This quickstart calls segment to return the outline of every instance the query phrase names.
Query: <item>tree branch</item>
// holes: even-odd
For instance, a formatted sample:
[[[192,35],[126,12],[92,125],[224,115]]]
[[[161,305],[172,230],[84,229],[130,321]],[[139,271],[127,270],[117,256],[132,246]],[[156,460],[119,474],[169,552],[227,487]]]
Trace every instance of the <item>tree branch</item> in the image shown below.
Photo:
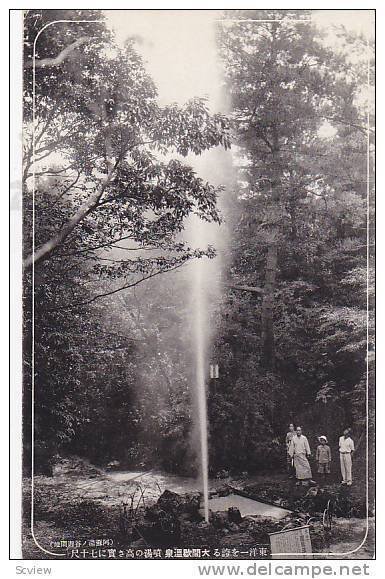
[[[60,65],[68,56],[72,52],[77,48],[86,43],[91,37],[85,36],[80,38],[62,50],[57,57],[53,58],[47,58],[39,60],[35,60],[35,68],[41,68],[51,66],[55,67]],[[33,62],[28,62],[26,65],[27,69],[33,67]]]
[[[115,166],[110,169],[100,189],[93,193],[90,197],[78,210],[75,214],[60,231],[59,233],[44,244],[36,251],[25,259],[23,265],[26,268],[30,267],[34,262],[36,264],[48,258],[53,251],[60,245],[83,219],[97,207],[99,201],[108,185],[111,181],[116,167],[119,161],[119,159],[115,162]]]
[[[323,116],[326,120],[349,126],[358,130],[364,134],[366,135],[368,131],[372,133],[374,133],[374,129],[353,123],[346,120],[342,118],[329,116]]]
[[[178,264],[165,270],[159,270],[134,282],[122,286],[118,288],[104,293],[98,294],[86,301],[71,304],[67,304],[56,308],[51,308],[47,311],[56,311],[66,309],[71,309],[91,304],[95,301],[100,298],[109,296],[117,293],[125,289],[128,289],[136,286],[145,281],[163,273],[166,273],[177,269],[181,267],[186,264],[185,260],[184,262]]]
[[[101,185],[100,190],[96,190],[82,206],[78,210],[72,218],[62,228],[59,233],[44,244],[25,259],[23,265],[25,268],[30,267],[32,263],[36,264],[43,260],[48,258],[51,253],[63,242],[83,219],[97,207],[104,192],[112,179],[116,169],[123,157],[126,151],[122,150],[114,163],[112,157],[112,151],[110,134],[106,134],[105,139],[105,159],[107,174],[103,184]],[[105,88],[100,95],[100,107],[99,111],[101,116],[102,123],[107,124],[107,118],[105,105],[106,101],[105,94]]]
[[[243,291],[251,292],[252,293],[263,294],[264,291],[263,288],[256,287],[244,285],[239,285],[225,284],[225,287],[232,289]]]

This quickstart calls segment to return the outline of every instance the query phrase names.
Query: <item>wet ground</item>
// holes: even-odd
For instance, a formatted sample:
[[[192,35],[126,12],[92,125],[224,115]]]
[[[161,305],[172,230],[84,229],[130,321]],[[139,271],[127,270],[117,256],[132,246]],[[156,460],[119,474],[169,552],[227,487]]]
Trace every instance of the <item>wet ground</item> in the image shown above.
[[[97,500],[107,506],[119,505],[129,499],[136,490],[134,501],[138,501],[142,491],[146,505],[155,502],[166,489],[179,494],[202,491],[200,479],[180,476],[154,470],[146,471],[108,471],[96,468],[82,461],[77,464],[69,460],[64,460],[54,467],[54,477],[35,476],[35,485],[54,488],[59,491],[62,496],[68,495],[68,498],[82,500]],[[213,491],[219,487],[230,483],[235,486],[239,484],[244,484],[245,480],[228,479],[209,479],[209,491]],[[247,478],[247,483],[256,483],[268,480],[274,484],[274,479],[281,480],[283,476],[271,474],[267,476],[255,476]],[[266,510],[266,506],[260,507],[263,517]],[[277,518],[281,515],[285,516],[283,511]]]
[[[36,512],[38,512],[38,499],[40,494],[43,513],[35,522],[35,534],[48,550],[50,542],[56,538],[75,535],[77,525],[82,525],[82,517],[78,520],[73,519],[71,508],[74,502],[88,505],[99,504],[109,508],[111,513],[117,513],[122,502],[148,506],[154,503],[166,489],[179,494],[201,491],[200,480],[163,473],[155,470],[149,471],[107,471],[99,469],[88,463],[74,459],[65,459],[55,466],[53,477],[35,476],[36,504]],[[339,518],[334,521],[340,539],[334,540],[330,546],[322,550],[325,554],[325,558],[367,559],[373,557],[374,545],[374,526],[372,518],[367,524],[366,519]],[[257,519],[266,517],[277,522],[289,512],[285,509],[249,500],[234,494],[233,497],[212,497],[211,507],[213,511],[226,509],[230,506],[238,507],[243,516],[253,514]],[[214,479],[209,482],[211,491],[223,487],[228,483],[236,487],[259,485],[277,489],[288,484],[284,474],[273,475],[269,474],[250,477],[242,480]],[[25,537],[25,548],[33,558],[41,558],[26,524]],[[57,516],[46,517],[45,512],[47,503],[54,514],[56,509],[67,517],[60,521]],[[113,524],[110,516],[105,522],[101,521],[101,529]],[[26,489],[30,488],[30,481],[26,481]],[[93,520],[92,513],[89,519]],[[228,540],[237,538],[233,536]]]
[[[89,471],[83,462],[77,466],[70,461],[64,461],[55,467],[53,477],[35,476],[35,484],[38,485],[44,482],[45,487],[50,486],[58,490],[69,498],[83,500],[97,500],[107,506],[119,505],[131,498],[132,494],[136,491],[137,496],[133,500],[138,501],[143,490],[144,501],[148,504],[156,501],[165,489],[181,494],[201,490],[200,481],[194,478],[185,477],[153,471],[107,471],[90,466]],[[218,484],[218,480],[210,481],[210,487],[215,488]]]
[[[230,494],[223,497],[211,498],[209,501],[209,509],[214,512],[221,511],[227,511],[230,507],[234,507],[238,509],[242,517],[253,515],[269,518],[278,519],[278,520],[283,518],[290,514],[289,510],[264,503],[234,494]]]

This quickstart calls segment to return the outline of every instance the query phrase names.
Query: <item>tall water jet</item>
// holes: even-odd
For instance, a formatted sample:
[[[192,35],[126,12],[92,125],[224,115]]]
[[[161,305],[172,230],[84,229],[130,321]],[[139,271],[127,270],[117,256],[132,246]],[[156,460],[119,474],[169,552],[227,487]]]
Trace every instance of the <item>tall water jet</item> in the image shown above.
[[[216,334],[215,323],[223,289],[222,285],[228,247],[228,228],[226,222],[226,191],[232,186],[233,170],[231,153],[221,148],[205,152],[202,156],[191,163],[202,178],[207,179],[214,185],[219,185],[227,187],[216,201],[220,212],[225,221],[219,225],[215,223],[208,223],[195,216],[191,218],[187,232],[187,237],[190,245],[194,248],[206,249],[210,246],[215,249],[216,254],[213,258],[203,257],[195,260],[189,267],[190,282],[192,291],[191,312],[193,333],[191,337],[193,349],[192,363],[195,364],[194,381],[196,406],[195,423],[196,448],[199,452],[200,473],[204,500],[204,515],[207,522],[209,517],[208,492],[209,451],[208,446],[209,427],[208,420],[208,402],[209,366],[212,361],[212,352],[214,348]]]
[[[206,375],[207,359],[208,332],[207,323],[207,297],[204,286],[204,262],[201,260],[197,260],[193,265],[193,288],[195,315],[194,322],[194,335],[195,365],[196,369],[195,378],[197,398],[198,426],[199,434],[200,456],[200,465],[202,480],[202,485],[204,504],[204,513],[205,521],[209,522],[208,491],[208,443],[207,410]],[[200,238],[201,227],[197,224],[196,232]]]
[[[151,11],[109,11],[108,17],[122,43],[129,32],[142,40],[137,47],[146,61],[148,69],[158,88],[158,96],[161,104],[184,103],[194,96],[205,97],[211,113],[227,111],[221,88],[221,70],[216,47],[216,22],[222,18],[221,13],[215,10],[206,11],[192,10],[188,12],[155,10]],[[180,275],[187,274],[188,280],[178,278],[180,283],[185,283],[186,290],[192,294],[190,320],[191,334],[180,341],[192,350],[187,355],[191,367],[186,370],[186,376],[191,379],[195,401],[195,431],[194,450],[198,451],[203,494],[205,518],[208,522],[208,471],[209,467],[207,403],[207,384],[210,349],[214,335],[211,320],[213,308],[220,295],[220,274],[223,267],[224,227],[213,223],[203,222],[195,215],[186,226],[186,238],[192,248],[203,249],[210,245],[216,249],[218,255],[213,259],[203,258],[194,260]],[[229,185],[232,175],[231,153],[219,147],[204,152],[198,157],[192,154],[180,160],[195,169],[198,176],[215,185]]]
[[[191,310],[193,335],[192,336],[194,352],[191,359],[195,366],[194,379],[196,407],[195,424],[196,448],[199,448],[200,471],[204,501],[204,513],[206,522],[209,517],[208,495],[209,445],[208,400],[209,368],[215,347],[216,329],[216,321],[223,290],[223,282],[227,265],[229,248],[228,197],[229,192],[234,186],[234,171],[231,152],[218,148],[206,152],[198,159],[194,159],[191,163],[199,175],[214,185],[225,187],[217,201],[217,206],[224,221],[220,225],[203,221],[193,215],[187,228],[187,238],[191,247],[205,249],[210,245],[217,253],[213,258],[203,257],[195,260],[189,267],[189,273],[192,292]]]

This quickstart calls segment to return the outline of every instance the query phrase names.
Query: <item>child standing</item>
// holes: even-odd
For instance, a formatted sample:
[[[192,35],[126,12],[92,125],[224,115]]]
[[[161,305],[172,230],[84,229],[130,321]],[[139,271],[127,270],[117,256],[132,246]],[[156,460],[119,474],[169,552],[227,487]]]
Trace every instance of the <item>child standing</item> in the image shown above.
[[[331,451],[326,436],[322,435],[318,439],[320,443],[317,448],[316,453],[316,459],[318,466],[318,473],[323,475],[323,480],[325,481],[327,477],[330,473],[331,455]]]

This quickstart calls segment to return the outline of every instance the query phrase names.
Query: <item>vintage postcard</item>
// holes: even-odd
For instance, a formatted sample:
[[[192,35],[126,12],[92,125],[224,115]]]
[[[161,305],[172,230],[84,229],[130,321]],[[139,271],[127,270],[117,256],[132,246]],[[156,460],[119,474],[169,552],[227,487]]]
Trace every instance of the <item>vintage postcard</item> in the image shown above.
[[[22,225],[22,395],[20,424],[22,456],[22,487],[18,557],[27,560],[196,561],[214,575],[229,561],[267,567],[276,559],[367,560],[375,558],[374,213],[374,166],[375,10],[256,9],[167,10],[31,9],[20,11],[23,57],[18,70],[23,83],[22,173],[12,206]]]

